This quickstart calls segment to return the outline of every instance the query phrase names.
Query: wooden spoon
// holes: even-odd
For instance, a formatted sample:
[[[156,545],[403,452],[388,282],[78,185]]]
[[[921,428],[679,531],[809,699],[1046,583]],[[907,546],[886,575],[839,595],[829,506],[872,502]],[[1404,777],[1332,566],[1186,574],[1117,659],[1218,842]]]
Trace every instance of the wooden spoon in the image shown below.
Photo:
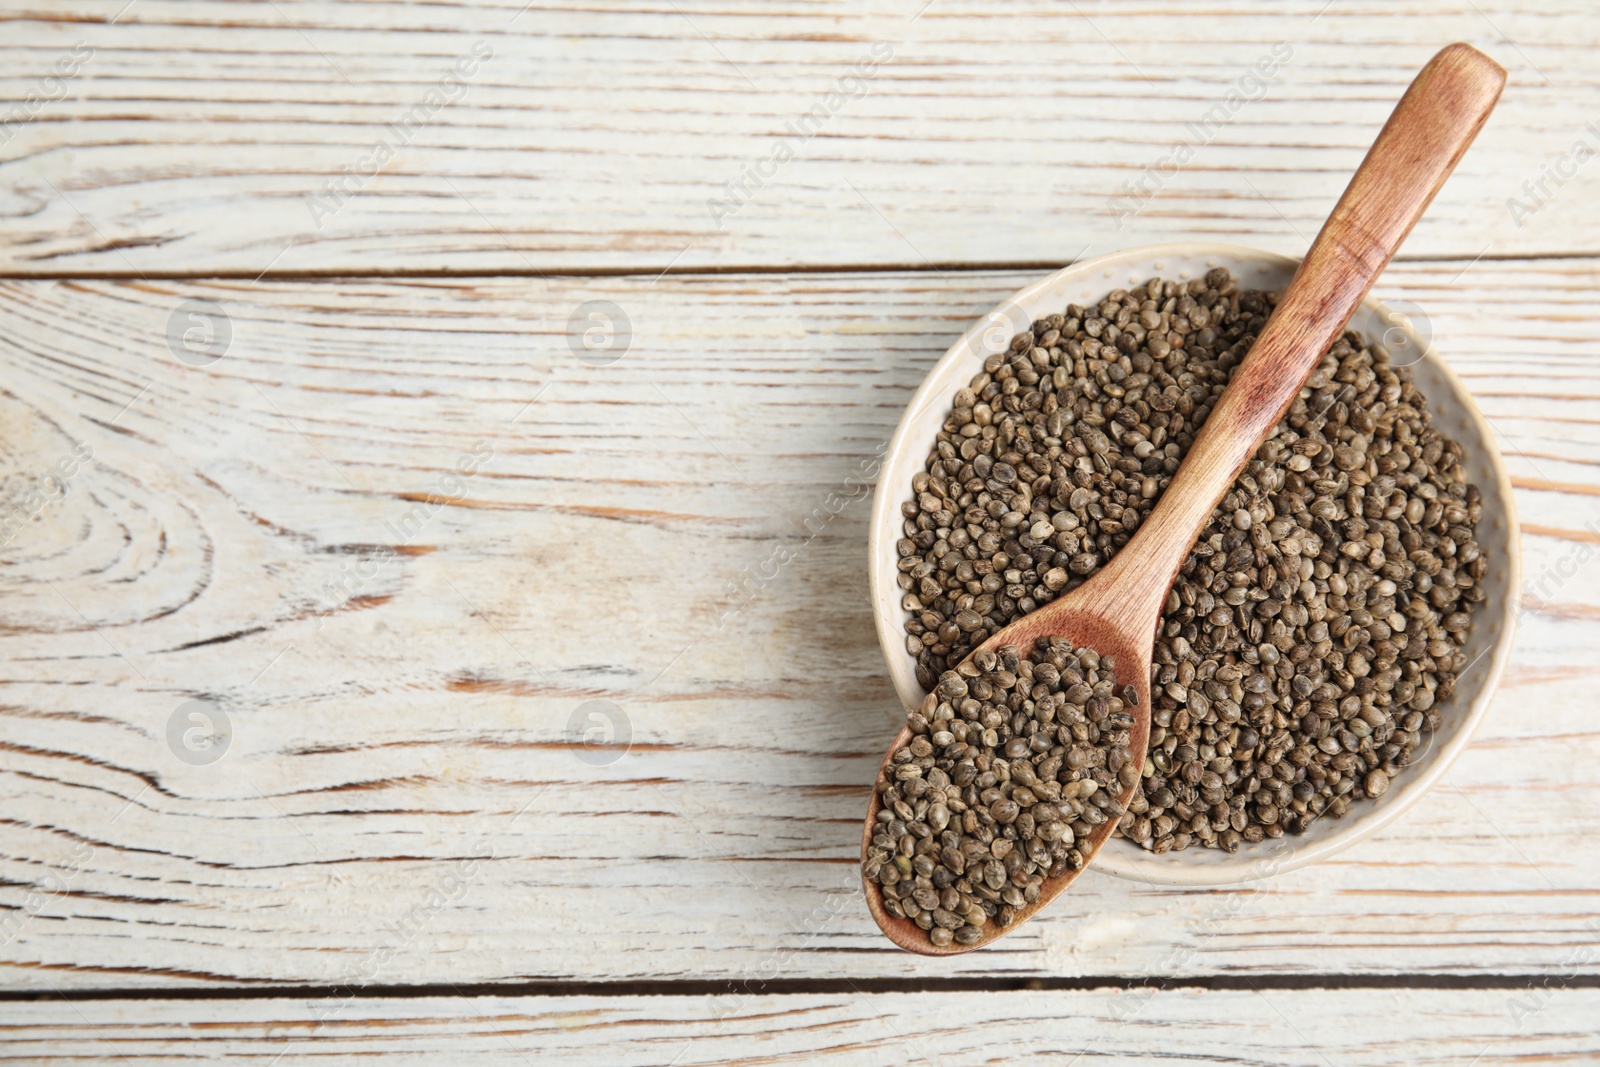
[[[1151,663],[1155,633],[1166,597],[1180,567],[1221,497],[1293,402],[1308,377],[1476,136],[1502,92],[1506,71],[1478,50],[1459,42],[1442,49],[1419,73],[1389,118],[1165,492],[1129,542],[1083,585],[993,634],[980,648],[1010,645],[1030,651],[1039,637],[1055,636],[1115,658],[1118,689],[1130,683],[1137,692],[1130,746],[1134,765],[1143,766],[1149,736]],[[1015,930],[1069,886],[1078,871],[1044,879],[1037,902],[1017,910],[1015,922],[1004,929],[991,920],[975,944],[936,947],[913,922],[886,912],[881,885],[864,880],[867,903],[878,925],[898,946],[927,955],[953,955],[979,947]],[[1075,845],[1088,861],[1111,834],[1118,820],[1108,819]],[[863,861],[879,821],[880,795],[875,786],[863,832]],[[909,725],[896,738],[878,772],[880,787],[895,752],[912,740]],[[1133,799],[1133,787],[1118,796],[1123,809]]]

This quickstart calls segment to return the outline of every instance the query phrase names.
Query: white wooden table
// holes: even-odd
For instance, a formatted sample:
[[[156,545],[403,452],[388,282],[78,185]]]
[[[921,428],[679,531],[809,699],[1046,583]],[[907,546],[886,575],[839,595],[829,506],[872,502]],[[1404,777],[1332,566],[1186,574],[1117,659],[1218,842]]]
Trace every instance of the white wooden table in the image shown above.
[[[1077,1062],[1578,1063],[1600,1050],[1600,323],[1600,17],[1589,0],[1158,5],[1092,0],[1027,8],[953,0],[841,3],[296,0],[0,0],[0,360],[0,1060],[282,1063],[374,1059],[592,1064]],[[1416,68],[1450,39],[1475,42],[1511,68],[1505,101],[1377,291],[1412,303],[1503,439],[1523,524],[1528,605],[1514,662],[1483,732],[1445,781],[1396,827],[1328,863],[1236,891],[1150,889],[1089,872],[1051,912],[993,949],[946,961],[909,957],[876,933],[857,892],[857,819],[895,710],[865,602],[864,497],[809,536],[802,521],[875,454],[928,365],[974,317],[1047,268],[1118,247],[1198,236],[1299,253]],[[582,347],[594,300],[617,306],[609,347]]]

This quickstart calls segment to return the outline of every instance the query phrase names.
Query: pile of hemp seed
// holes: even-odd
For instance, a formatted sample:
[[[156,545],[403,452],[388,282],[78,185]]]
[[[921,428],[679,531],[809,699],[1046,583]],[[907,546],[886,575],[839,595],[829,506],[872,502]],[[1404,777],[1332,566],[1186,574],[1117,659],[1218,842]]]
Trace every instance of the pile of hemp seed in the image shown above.
[[[909,717],[911,739],[892,756],[878,784],[879,816],[864,861],[863,876],[880,886],[888,914],[913,921],[935,946],[970,945],[982,939],[991,918],[1001,927],[1012,925],[1020,908],[1038,901],[1044,878],[1083,868],[1086,859],[1076,846],[1106,822],[1123,814],[1117,798],[1140,777],[1128,745],[1134,720],[1117,691],[1114,660],[1057,638],[1041,638],[1032,650],[1006,645],[984,650],[943,675],[936,688]]]

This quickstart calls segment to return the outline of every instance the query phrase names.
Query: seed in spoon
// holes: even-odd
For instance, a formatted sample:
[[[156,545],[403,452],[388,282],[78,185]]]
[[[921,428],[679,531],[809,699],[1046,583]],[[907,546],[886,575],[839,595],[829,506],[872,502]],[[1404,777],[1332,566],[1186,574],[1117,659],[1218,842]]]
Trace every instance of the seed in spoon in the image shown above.
[[[1008,645],[981,651],[940,677],[934,690],[908,719],[912,738],[893,753],[878,783],[879,820],[864,860],[864,877],[882,887],[884,910],[919,926],[935,946],[976,943],[990,922],[1009,927],[1019,910],[1036,901],[1045,878],[1081,869],[1085,861],[1076,844],[1097,826],[1124,814],[1115,798],[1139,776],[1128,747],[1133,719],[1118,691],[1113,660],[1059,638],[1041,638],[1031,651]]]

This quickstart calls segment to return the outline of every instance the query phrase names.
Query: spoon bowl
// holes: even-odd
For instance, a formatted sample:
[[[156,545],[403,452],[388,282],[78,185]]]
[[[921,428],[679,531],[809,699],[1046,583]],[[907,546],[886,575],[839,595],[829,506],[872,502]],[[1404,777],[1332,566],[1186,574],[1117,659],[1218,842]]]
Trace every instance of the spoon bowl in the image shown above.
[[[1113,658],[1118,693],[1131,686],[1137,694],[1128,744],[1133,759],[1142,764],[1148,741],[1152,645],[1148,640],[1140,641],[1105,610],[1116,605],[1115,575],[1097,583],[1108,567],[1082,586],[1051,604],[1066,606],[1053,614],[1042,610],[1031,613],[992,636],[979,648],[991,650],[1008,643],[1030,651],[1039,637],[1065,637],[1076,648],[1093,649],[1103,661]],[[1045,879],[1037,901],[1019,908],[1010,929],[988,924],[981,940],[971,945],[935,946],[912,920],[894,917],[884,908],[881,888],[871,881],[865,882],[868,906],[883,932],[900,947],[927,955],[954,955],[982,946],[1031,918],[1071,884],[1084,868]],[[1076,844],[1084,857],[1092,857],[1113,834],[1117,820],[1109,818]],[[882,803],[875,786],[863,832],[862,854],[867,855]],[[909,725],[903,727],[889,750],[890,754],[909,743],[913,735]],[[1120,790],[1118,804],[1125,808],[1138,785]],[[939,699],[932,694],[921,703],[929,710]],[[878,776],[881,783],[890,760],[887,756]]]

